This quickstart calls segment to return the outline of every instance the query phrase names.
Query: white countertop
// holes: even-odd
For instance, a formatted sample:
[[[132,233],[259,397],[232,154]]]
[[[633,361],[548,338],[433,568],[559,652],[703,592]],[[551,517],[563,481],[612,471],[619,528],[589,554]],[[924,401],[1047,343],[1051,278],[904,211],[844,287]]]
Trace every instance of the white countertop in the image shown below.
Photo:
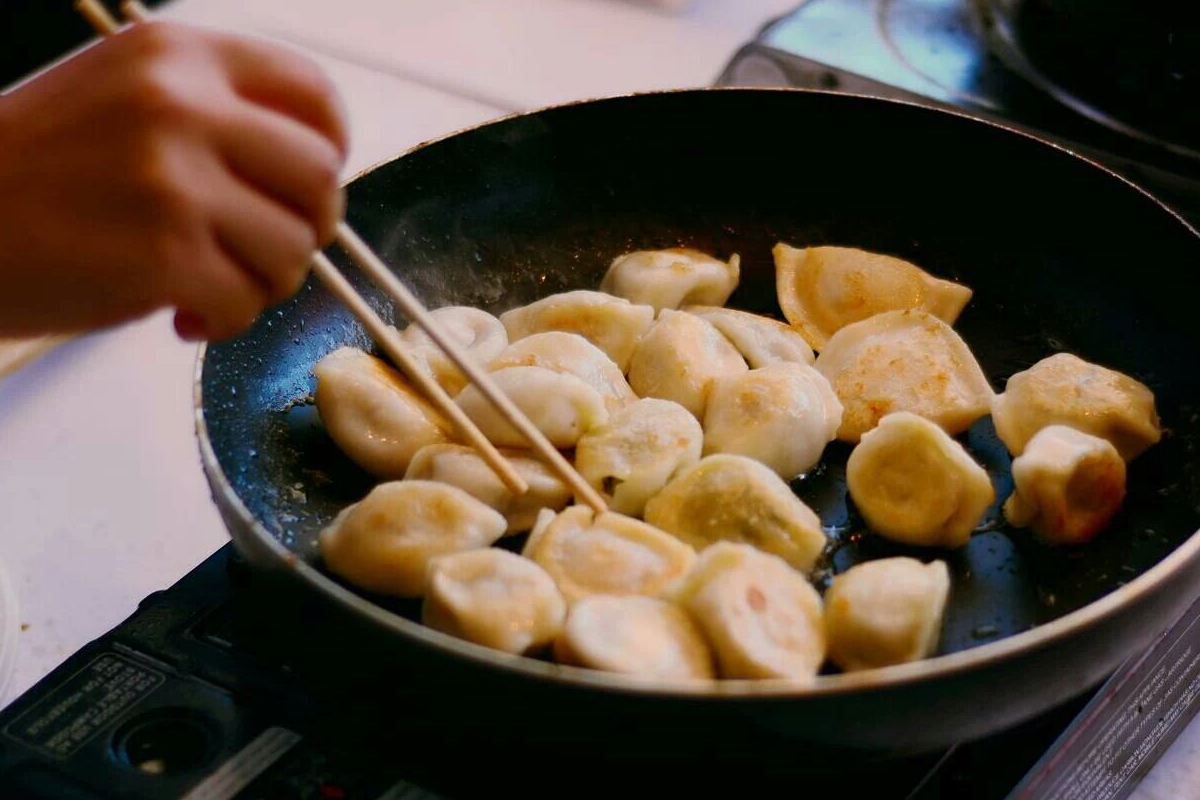
[[[191,381],[196,349],[175,339],[168,315],[160,314],[134,324],[75,340],[0,382],[0,560],[15,585],[24,630],[19,634],[15,672],[0,705],[27,689],[69,655],[125,618],[148,593],[168,586],[227,541],[227,535],[211,503],[198,460],[191,423]],[[289,0],[178,0],[165,13],[181,20],[264,35],[294,43],[318,58],[341,90],[351,117],[352,136],[347,176],[417,143],[508,112],[576,98],[711,83],[737,47],[796,0],[696,0],[674,14],[645,0],[342,0],[336,3]],[[1193,797],[1200,792],[1200,721],[1193,723],[1136,791],[1137,800]]]

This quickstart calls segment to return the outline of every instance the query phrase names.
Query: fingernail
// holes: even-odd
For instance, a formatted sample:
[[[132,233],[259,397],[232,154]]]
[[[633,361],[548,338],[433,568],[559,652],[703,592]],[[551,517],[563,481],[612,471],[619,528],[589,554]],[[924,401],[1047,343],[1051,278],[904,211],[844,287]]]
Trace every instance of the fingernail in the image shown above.
[[[185,311],[177,311],[174,320],[174,326],[177,334],[182,340],[192,342],[205,339],[206,326],[202,318],[195,314]]]

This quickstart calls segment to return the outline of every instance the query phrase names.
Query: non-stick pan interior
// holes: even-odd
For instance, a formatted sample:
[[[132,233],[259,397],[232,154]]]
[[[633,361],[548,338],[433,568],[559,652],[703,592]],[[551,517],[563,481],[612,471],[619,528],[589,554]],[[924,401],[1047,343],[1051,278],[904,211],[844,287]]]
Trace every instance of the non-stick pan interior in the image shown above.
[[[596,287],[611,258],[630,249],[685,245],[742,258],[743,280],[729,305],[778,316],[771,248],[777,242],[848,245],[894,254],[973,287],[976,295],[956,325],[999,391],[1008,375],[1062,349],[1133,375],[1154,389],[1167,433],[1162,443],[1132,463],[1128,499],[1112,527],[1086,547],[1049,548],[1005,524],[996,503],[967,547],[956,552],[914,551],[870,535],[845,497],[844,466],[849,447],[833,444],[819,469],[794,487],[820,514],[831,535],[830,571],[839,571],[862,559],[902,553],[947,559],[954,584],[940,650],[954,652],[1024,630],[1072,611],[1127,582],[1163,558],[1199,526],[1200,490],[1194,455],[1200,418],[1194,269],[1200,260],[1196,235],[1152,200],[1103,171],[1054,148],[1001,129],[930,110],[853,96],[754,90],[723,90],[637,96],[557,108],[492,124],[434,143],[370,171],[350,184],[348,219],[430,307],[466,303],[497,312],[561,290]],[[267,313],[244,337],[209,348],[202,380],[205,420],[220,465],[243,502],[271,534],[302,558],[316,562],[315,534],[340,508],[364,495],[375,482],[341,455],[328,439],[311,404],[311,367],[322,355],[344,344],[369,345],[361,327],[312,279],[296,298]],[[1009,458],[985,418],[963,440],[992,475],[1000,502],[1010,493]],[[390,319],[388,305],[357,276],[356,283]]]

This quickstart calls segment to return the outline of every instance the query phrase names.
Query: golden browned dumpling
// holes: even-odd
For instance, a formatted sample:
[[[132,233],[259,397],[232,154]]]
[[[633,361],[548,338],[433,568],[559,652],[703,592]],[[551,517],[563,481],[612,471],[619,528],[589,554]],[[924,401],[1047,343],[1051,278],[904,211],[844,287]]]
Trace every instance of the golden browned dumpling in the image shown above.
[[[592,594],[657,596],[687,572],[695,559],[695,551],[677,539],[641,521],[612,512],[598,515],[587,506],[571,506],[554,516],[550,511],[542,513],[524,548],[523,554],[541,565],[552,576],[569,603]]]
[[[845,409],[837,438],[853,443],[889,413],[908,410],[934,422],[953,435],[964,431],[976,420],[986,415],[993,395],[989,383],[969,349],[955,331],[938,318],[923,311],[889,311],[840,329],[829,341],[814,365],[830,382]]]
[[[699,317],[684,312],[663,310],[654,325],[638,344],[630,364],[629,383],[638,397],[654,397],[673,401],[681,405],[702,420],[710,385],[715,378],[743,373],[749,370],[743,358],[716,328]]]
[[[516,366],[536,366],[576,376],[597,390],[604,400],[608,413],[612,414],[637,399],[621,371],[605,353],[579,334],[551,331],[527,336],[508,346],[487,365],[490,371]]]
[[[967,286],[936,278],[910,263],[894,257],[846,247],[824,246],[798,249],[781,243],[774,247],[778,300],[787,320],[800,331],[810,345],[819,352],[836,332],[846,326],[886,311],[922,309],[952,325],[973,294]]]
[[[453,636],[504,652],[521,654],[545,649],[556,639],[562,629],[566,614],[566,603],[551,577],[538,565],[511,552],[494,547],[463,552],[434,559],[430,565],[428,587],[422,610],[422,620],[425,625]]]
[[[1019,527],[1031,527],[1043,540],[1057,544],[1085,543],[1106,527],[1120,506],[1125,494],[1126,482],[1126,465],[1116,448],[1108,441],[1062,425],[1054,425],[1042,429],[1027,444],[1022,454],[1013,461],[1012,468],[1015,490],[1005,503],[1004,511],[1009,523]]]
[[[836,576],[826,593],[824,606],[825,626],[830,659],[844,670],[852,671],[905,663],[928,657],[936,648],[941,630],[941,622],[950,587],[949,573],[943,561],[926,564],[908,557],[891,557],[859,564]]]
[[[588,595],[572,606],[562,633],[555,645],[555,658],[561,663],[620,673],[651,677],[678,679],[711,678],[714,674],[713,659],[705,639],[687,613],[674,604],[657,598],[637,596]]]
[[[535,366],[505,367],[490,374],[492,381],[557,448],[571,448],[586,431],[607,421],[608,413],[602,396],[596,389],[576,376]],[[485,397],[475,384],[469,384],[455,401],[489,440],[499,446],[520,448],[530,446],[524,436],[506,420]]]
[[[629,300],[634,303],[650,305],[655,309],[676,309],[684,305],[722,306],[737,286],[740,275],[740,258],[735,254],[726,263],[702,252],[687,248],[669,248],[662,250],[638,251],[624,254],[614,259],[600,285],[600,290]]]
[[[645,397],[617,412],[605,424],[592,429],[578,440],[575,453],[575,468],[603,497],[611,510],[640,518],[647,500],[663,488],[678,471],[697,462],[700,458],[704,434],[697,419],[679,404],[666,400]]]
[[[486,365],[508,345],[508,338],[504,327],[496,317],[478,308],[463,306],[448,306],[428,312],[441,330],[480,365]],[[466,385],[467,379],[448,357],[416,323],[409,325],[401,334],[401,338],[418,362],[424,364],[435,379],[449,395],[454,396]]]
[[[806,572],[810,571],[827,542],[820,520],[771,469],[752,459],[735,455],[711,455],[681,472],[657,495],[645,505],[645,520],[698,549],[719,541],[746,543],[781,557],[795,568]]]
[[[716,379],[711,387],[704,420],[704,454],[725,453],[749,456],[765,464],[787,481],[814,467],[819,461],[825,446],[834,439],[842,418],[842,406],[827,380],[811,366],[781,362],[730,377]]]
[[[815,358],[813,351],[801,335],[793,327],[766,317],[734,309],[709,306],[687,306],[683,310],[701,317],[716,327],[734,346],[745,359],[751,368],[765,367],[770,364],[784,362],[802,364],[812,364]]]
[[[362,589],[400,597],[418,597],[424,593],[429,562],[437,556],[489,546],[503,535],[507,524],[504,517],[457,487],[435,482],[414,480],[389,482],[378,485],[361,501],[346,508],[319,535],[320,554],[330,571]]]
[[[1038,362],[1028,369],[1009,377],[1005,392],[994,399],[992,413],[997,433],[1013,455],[1021,456],[1027,443],[1039,430],[1050,425],[1062,424],[1110,441],[1127,462],[1160,440],[1161,432],[1153,394],[1145,385],[1123,374],[1089,362],[1067,353],[1059,353]]]
[[[492,469],[473,448],[463,445],[440,444],[425,446],[415,454],[405,475],[405,479],[439,481],[460,488],[505,516],[507,521],[506,535],[530,530],[542,508],[560,510],[570,502],[571,492],[560,477],[527,451],[507,450],[502,452],[506,460],[528,484],[528,491],[517,497],[504,484]]]
[[[703,630],[717,657],[721,678],[785,678],[805,681],[813,679],[824,658],[826,648],[820,596],[804,577],[782,560],[747,545],[721,542],[706,549],[699,557],[694,569],[673,594]]]
[[[343,347],[323,357],[312,370],[317,378],[316,405],[329,436],[352,460],[371,473],[382,478],[401,478],[415,452],[426,445],[449,442],[452,438],[452,426],[432,405],[411,388],[397,372],[381,360],[355,348]]]
[[[534,334],[549,331],[562,331],[582,335],[605,352],[623,372],[627,371],[634,348],[637,342],[653,323],[655,312],[649,305],[636,305],[623,298],[600,292],[585,290],[577,290],[549,296],[530,304],[501,314],[500,319],[507,330],[510,342],[514,342]]]
[[[994,498],[994,491],[986,471],[975,462],[960,444],[928,420],[908,412],[898,412],[885,417],[876,428],[866,434],[851,454],[846,467],[847,486],[850,496],[872,530],[890,539],[913,545],[949,547],[964,546]]]

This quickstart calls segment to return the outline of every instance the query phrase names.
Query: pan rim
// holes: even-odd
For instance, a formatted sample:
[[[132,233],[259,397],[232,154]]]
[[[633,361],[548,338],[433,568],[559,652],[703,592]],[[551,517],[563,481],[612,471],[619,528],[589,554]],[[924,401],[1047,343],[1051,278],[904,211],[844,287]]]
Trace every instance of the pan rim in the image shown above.
[[[1059,618],[996,641],[910,663],[816,677],[810,680],[772,679],[674,680],[643,678],[557,664],[504,653],[444,634],[385,609],[333,580],[281,544],[245,506],[217,459],[204,417],[203,374],[208,348],[207,342],[198,349],[193,380],[194,425],[203,468],[218,506],[232,513],[243,532],[254,537],[284,567],[347,610],[365,616],[372,623],[422,645],[471,662],[531,678],[626,694],[712,699],[796,699],[898,688],[910,684],[939,679],[990,666],[1045,648],[1099,624],[1152,593],[1200,555],[1200,530],[1194,531],[1158,563],[1123,586]],[[785,87],[703,87],[632,93],[578,100],[500,116],[403,149],[395,155],[364,168],[342,183],[348,184],[396,160],[457,135],[522,117],[579,105],[666,94],[727,92],[744,93],[789,92],[810,95],[842,96],[920,109],[923,113],[944,114],[1002,130],[1059,151],[1109,175],[1145,197],[1199,239],[1200,234],[1174,210],[1131,180],[1067,147],[1013,127],[956,110],[866,94]]]

